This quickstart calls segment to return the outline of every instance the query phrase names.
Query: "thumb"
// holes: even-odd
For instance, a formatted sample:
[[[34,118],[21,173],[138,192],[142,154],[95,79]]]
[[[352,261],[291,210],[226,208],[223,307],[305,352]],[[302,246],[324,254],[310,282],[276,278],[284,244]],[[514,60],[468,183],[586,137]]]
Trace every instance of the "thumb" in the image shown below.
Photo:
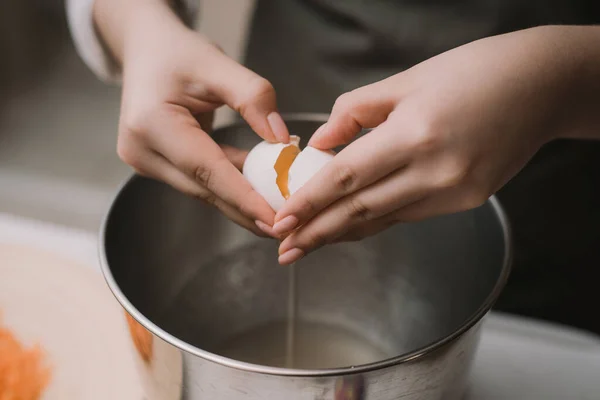
[[[374,128],[384,122],[395,106],[395,102],[383,87],[382,81],[346,93],[337,98],[330,116],[326,124],[322,125],[312,136],[308,145],[324,150],[331,149],[337,146],[349,143],[359,134],[362,129]]]
[[[208,76],[205,76],[203,80],[208,81],[210,89],[227,105],[239,113],[255,132],[263,139],[272,142],[289,143],[289,132],[277,109],[275,90],[270,82],[221,53],[220,58],[213,66]]]

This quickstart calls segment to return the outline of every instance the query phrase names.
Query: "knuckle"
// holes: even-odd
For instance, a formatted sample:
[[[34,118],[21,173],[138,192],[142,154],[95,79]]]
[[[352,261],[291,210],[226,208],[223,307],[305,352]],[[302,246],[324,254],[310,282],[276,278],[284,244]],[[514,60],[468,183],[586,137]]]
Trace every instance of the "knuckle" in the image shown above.
[[[256,77],[252,82],[249,87],[249,93],[248,95],[250,99],[257,99],[268,96],[272,95],[274,92],[274,88],[272,84],[266,79],[261,77]]]
[[[248,215],[250,216],[255,214],[252,206],[257,203],[251,200],[260,195],[251,188],[241,199],[239,203],[237,204],[237,208],[240,213],[244,215]]]
[[[351,109],[353,105],[354,101],[354,94],[353,96],[354,91],[353,91],[342,94],[338,97],[335,102],[333,107],[333,111],[337,113],[341,112],[342,113],[347,111]]]
[[[142,168],[142,158],[140,149],[132,143],[132,141],[126,139],[120,138],[117,143],[117,154],[122,161],[137,170]]]
[[[434,130],[426,130],[418,133],[417,137],[412,147],[412,151],[419,154],[428,154],[432,152],[437,149],[439,141],[439,137]]]
[[[345,193],[351,192],[357,184],[358,180],[358,176],[354,169],[347,165],[342,165],[337,169],[337,173],[335,179],[335,183],[337,187]]]
[[[154,114],[150,112],[137,112],[128,114],[122,118],[120,132],[125,136],[134,139],[139,139],[143,140],[147,134],[149,127],[149,116]]]
[[[256,76],[247,84],[247,88],[243,96],[241,96],[240,101],[236,104],[234,108],[243,115],[248,106],[263,99],[274,95],[275,91],[273,85],[269,81],[264,78]]]
[[[224,163],[230,163],[224,154],[216,157],[216,159],[206,160],[194,160],[190,157],[181,160],[180,165],[181,170],[183,171],[202,187],[211,191],[215,191],[215,173],[225,166]]]
[[[485,192],[480,190],[476,190],[464,196],[462,203],[462,210],[464,211],[469,210],[480,207],[487,202],[489,195]]]
[[[436,186],[440,189],[450,189],[458,186],[464,183],[468,178],[470,172],[470,168],[468,167],[467,163],[463,162],[457,162],[444,170],[440,179]]]
[[[213,172],[212,168],[204,164],[200,164],[194,168],[194,180],[204,187],[209,188],[211,184]]]
[[[319,210],[319,209],[315,203],[309,198],[305,196],[302,200],[301,204],[300,209],[303,210],[306,215],[315,215]]]
[[[410,144],[411,152],[419,154],[429,154],[438,149],[440,146],[443,136],[443,129],[432,119],[428,117],[417,118],[415,119],[418,121],[413,129],[413,138]]]
[[[355,197],[354,197],[349,200],[348,205],[348,215],[351,219],[355,220],[364,221],[368,221],[372,220],[373,214],[369,207],[368,207],[361,201]]]

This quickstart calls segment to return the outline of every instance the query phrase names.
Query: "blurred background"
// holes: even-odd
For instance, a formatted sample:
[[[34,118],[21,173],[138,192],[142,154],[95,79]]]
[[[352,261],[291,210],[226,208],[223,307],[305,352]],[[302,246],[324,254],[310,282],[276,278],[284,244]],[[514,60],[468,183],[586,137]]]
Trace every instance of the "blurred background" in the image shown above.
[[[88,230],[96,231],[119,184],[127,177],[131,170],[117,158],[116,149],[120,88],[100,82],[83,63],[75,51],[67,24],[64,0],[1,0],[0,8],[0,212],[8,213]],[[221,45],[230,56],[237,59],[243,57],[244,39],[250,13],[254,4],[253,0],[203,0],[198,27]],[[220,126],[231,120],[232,116],[228,110],[220,110],[215,123]]]

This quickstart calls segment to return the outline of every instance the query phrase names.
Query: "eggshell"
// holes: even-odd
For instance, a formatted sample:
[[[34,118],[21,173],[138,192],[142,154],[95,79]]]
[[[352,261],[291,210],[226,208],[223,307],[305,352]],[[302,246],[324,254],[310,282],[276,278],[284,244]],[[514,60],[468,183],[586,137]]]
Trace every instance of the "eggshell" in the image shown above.
[[[289,192],[292,195],[298,190],[322,168],[334,158],[335,153],[332,151],[326,151],[317,149],[309,146],[300,152],[300,154],[296,157],[289,170],[288,186]]]
[[[251,185],[267,202],[273,210],[277,211],[285,204],[285,199],[281,193],[276,183],[277,174],[274,168],[277,159],[284,148],[290,145],[298,146],[299,142],[299,137],[291,135],[289,144],[277,143],[271,143],[264,141],[255,146],[249,153],[244,163],[243,170],[244,177],[248,180]]]
[[[289,145],[299,146],[299,137],[291,135],[289,144],[271,143],[264,141],[255,146],[248,154],[243,167],[243,174],[252,186],[267,202],[276,212],[280,209],[286,201],[276,183],[277,175],[275,164],[282,150]],[[309,146],[300,152],[292,163],[288,172],[288,188],[290,195],[294,193],[299,189],[323,167],[334,158],[335,152],[320,150]]]

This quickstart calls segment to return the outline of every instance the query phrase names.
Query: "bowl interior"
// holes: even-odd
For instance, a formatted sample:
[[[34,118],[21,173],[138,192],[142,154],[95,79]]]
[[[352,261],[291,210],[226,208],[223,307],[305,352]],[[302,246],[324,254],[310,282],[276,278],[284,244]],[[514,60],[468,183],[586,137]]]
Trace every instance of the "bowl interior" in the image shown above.
[[[452,335],[491,303],[507,273],[507,232],[494,202],[489,202],[477,209],[413,224],[401,224],[364,241],[327,246],[296,263],[297,318],[296,335],[299,368],[332,368],[369,363],[413,352]],[[165,332],[203,351],[252,363],[282,366],[286,343],[286,321],[288,310],[289,269],[277,265],[277,242],[258,238],[235,225],[213,209],[158,182],[134,176],[117,196],[106,221],[103,240],[107,271],[114,280],[114,285],[133,306],[150,321]],[[217,141],[249,149],[259,140],[244,124],[215,131]],[[287,118],[291,132],[307,139],[321,123],[318,118],[310,117]]]

